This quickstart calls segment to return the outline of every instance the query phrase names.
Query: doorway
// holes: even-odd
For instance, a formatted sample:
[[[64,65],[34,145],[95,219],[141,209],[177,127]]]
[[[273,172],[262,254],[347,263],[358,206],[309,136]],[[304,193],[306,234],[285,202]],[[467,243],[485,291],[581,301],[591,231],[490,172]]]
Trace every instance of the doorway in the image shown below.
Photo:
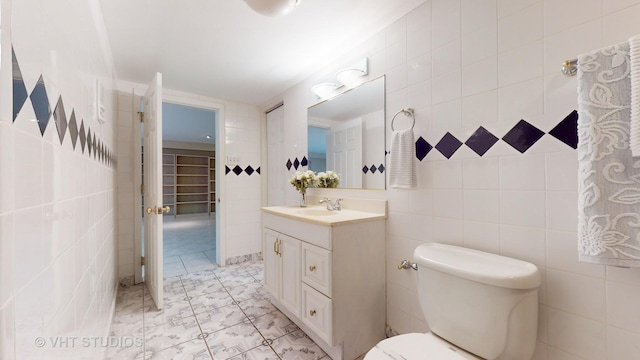
[[[216,209],[217,205],[216,186],[217,177],[220,173],[216,167],[218,111],[214,110],[168,102],[163,102],[163,206],[169,206],[170,210],[163,218],[163,247],[164,277],[167,278],[217,267],[218,251],[216,237]]]

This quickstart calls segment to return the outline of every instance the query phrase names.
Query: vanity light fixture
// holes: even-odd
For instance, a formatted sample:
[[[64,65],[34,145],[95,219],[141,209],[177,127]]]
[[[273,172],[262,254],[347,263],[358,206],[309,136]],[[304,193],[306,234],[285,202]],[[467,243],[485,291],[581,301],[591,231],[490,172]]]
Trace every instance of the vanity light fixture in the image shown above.
[[[364,81],[363,77],[368,74],[368,66],[367,57],[357,63],[347,68],[341,70],[337,72],[336,77],[339,82],[349,88],[352,88],[359,85]]]
[[[365,80],[364,76],[368,74],[368,60],[366,57],[356,63],[344,69],[339,70],[336,74],[336,77],[339,83],[325,82],[314,85],[311,90],[320,100],[325,100],[336,95],[341,91],[353,88],[361,84]]]
[[[342,85],[330,82],[324,82],[314,85],[310,90],[320,99],[324,100],[332,97],[338,94],[338,90]]]
[[[247,5],[253,10],[261,15],[273,17],[277,16],[281,16],[285,15],[289,13],[299,4],[301,0],[244,0]]]

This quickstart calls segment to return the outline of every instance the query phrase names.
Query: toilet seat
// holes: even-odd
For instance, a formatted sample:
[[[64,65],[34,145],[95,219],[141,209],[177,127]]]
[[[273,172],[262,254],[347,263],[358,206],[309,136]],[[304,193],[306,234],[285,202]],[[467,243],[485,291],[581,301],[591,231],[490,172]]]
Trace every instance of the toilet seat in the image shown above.
[[[481,359],[451,344],[431,333],[410,333],[391,337],[380,342],[366,354],[364,360],[414,360],[423,359],[444,360],[481,360]]]

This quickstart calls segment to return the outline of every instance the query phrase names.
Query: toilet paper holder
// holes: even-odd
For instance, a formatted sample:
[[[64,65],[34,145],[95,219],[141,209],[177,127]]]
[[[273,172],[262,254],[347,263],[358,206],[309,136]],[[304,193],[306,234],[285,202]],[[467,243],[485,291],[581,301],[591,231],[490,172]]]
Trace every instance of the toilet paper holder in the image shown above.
[[[398,270],[400,270],[412,268],[412,269],[417,271],[418,269],[418,265],[415,263],[409,262],[411,261],[404,259],[406,260],[402,260],[402,262],[398,266]]]

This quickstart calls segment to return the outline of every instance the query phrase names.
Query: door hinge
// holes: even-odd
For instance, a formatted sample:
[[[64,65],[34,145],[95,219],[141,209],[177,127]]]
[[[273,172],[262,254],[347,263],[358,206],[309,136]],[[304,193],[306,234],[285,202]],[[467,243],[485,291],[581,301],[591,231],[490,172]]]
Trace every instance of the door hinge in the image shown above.
[[[144,112],[138,112],[139,118],[139,120],[142,124],[144,121]]]
[[[141,256],[140,265],[143,266],[145,265],[145,257],[143,256]]]
[[[143,195],[144,195],[144,184],[143,182],[140,186],[140,194]]]

